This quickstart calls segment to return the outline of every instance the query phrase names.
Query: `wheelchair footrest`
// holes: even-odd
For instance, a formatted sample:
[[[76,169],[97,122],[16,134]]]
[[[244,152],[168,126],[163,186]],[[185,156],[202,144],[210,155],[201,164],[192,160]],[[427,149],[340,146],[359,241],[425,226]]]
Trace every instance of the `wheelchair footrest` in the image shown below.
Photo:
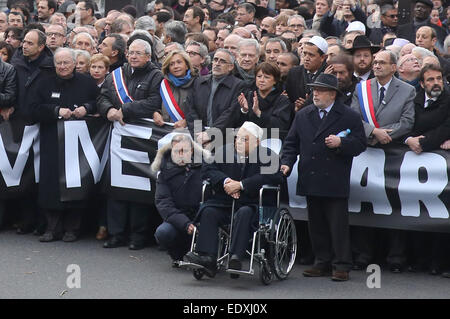
[[[227,269],[226,272],[231,274],[244,275],[254,275],[254,270],[252,269],[248,271],[237,270],[233,269]]]
[[[182,261],[179,262],[179,267],[182,268],[199,269],[204,269],[204,266],[198,264]]]

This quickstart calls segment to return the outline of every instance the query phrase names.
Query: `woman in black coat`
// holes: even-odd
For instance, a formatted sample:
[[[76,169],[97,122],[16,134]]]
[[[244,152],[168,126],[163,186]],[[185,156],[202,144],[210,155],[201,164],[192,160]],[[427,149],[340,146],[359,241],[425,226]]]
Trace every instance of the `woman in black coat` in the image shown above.
[[[287,96],[281,94],[281,90],[278,86],[280,79],[280,71],[277,67],[267,62],[263,62],[255,69],[257,91],[249,92],[246,97],[243,93],[237,98],[241,107],[240,124],[249,121],[253,122],[262,128],[277,128],[283,131],[288,131],[294,115],[294,107]]]
[[[45,212],[48,224],[45,234],[39,240],[43,242],[47,242],[62,238],[65,241],[73,241],[77,239],[81,221],[81,216],[84,202],[76,201],[62,202],[60,198],[59,175],[60,170],[58,160],[59,152],[57,123],[59,119],[81,119],[87,114],[95,113],[96,99],[98,91],[95,81],[88,76],[75,72],[76,60],[73,50],[66,48],[60,48],[55,54],[55,61],[56,73],[50,75],[39,83],[37,92],[31,105],[31,115],[34,121],[40,123],[40,176],[38,201],[39,205]]]

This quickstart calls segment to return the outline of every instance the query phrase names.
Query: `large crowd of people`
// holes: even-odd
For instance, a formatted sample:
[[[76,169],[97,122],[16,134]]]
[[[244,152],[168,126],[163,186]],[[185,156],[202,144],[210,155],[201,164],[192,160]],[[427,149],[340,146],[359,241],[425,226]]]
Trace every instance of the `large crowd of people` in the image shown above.
[[[188,260],[210,266],[217,248],[214,236],[232,198],[246,204],[241,209],[239,229],[246,234],[232,248],[234,268],[240,269],[253,218],[254,190],[266,180],[280,182],[283,174],[289,174],[297,156],[301,154],[298,194],[308,196],[310,223],[298,222],[300,263],[314,266],[303,275],[313,277],[326,275],[332,267],[340,271],[332,276],[337,280],[348,280],[349,270],[362,270],[375,261],[383,261],[392,272],[425,271],[450,277],[448,239],[446,234],[349,226],[347,214],[348,184],[332,184],[335,170],[343,172],[336,179],[348,181],[352,158],[369,146],[404,144],[417,154],[437,149],[450,150],[450,6],[447,0],[412,0],[410,21],[400,24],[399,0],[159,0],[149,1],[144,12],[139,12],[132,4],[100,14],[93,0],[10,0],[6,11],[0,14],[0,116],[5,122],[17,116],[30,123],[40,123],[40,179],[36,196],[26,200],[16,199],[0,201],[0,226],[13,225],[18,234],[35,233],[41,242],[60,240],[72,242],[78,239],[89,214],[87,228],[94,228],[105,249],[123,246],[138,250],[155,243],[169,252],[175,266],[187,253],[194,226],[200,221],[199,251],[187,255]],[[128,120],[150,117],[158,127],[170,123],[177,129],[188,129],[192,135],[176,135],[167,148],[160,149],[151,169],[159,172],[154,205],[103,197],[87,201],[61,201],[59,191],[57,121],[83,118],[90,114],[123,124]],[[226,133],[227,128],[238,128],[235,149],[224,149],[245,161],[254,148],[260,148],[261,129],[278,129],[288,136],[281,153],[281,172],[259,178],[257,166],[249,168],[193,164],[188,160],[212,140],[214,128]],[[210,177],[216,190],[217,202],[197,216],[201,194],[201,180]],[[324,123],[333,124],[336,130],[346,123],[354,128],[348,139],[336,137]],[[328,132],[316,149],[313,138]],[[194,134],[194,121],[201,122],[201,132]],[[330,166],[317,168],[318,161]]]

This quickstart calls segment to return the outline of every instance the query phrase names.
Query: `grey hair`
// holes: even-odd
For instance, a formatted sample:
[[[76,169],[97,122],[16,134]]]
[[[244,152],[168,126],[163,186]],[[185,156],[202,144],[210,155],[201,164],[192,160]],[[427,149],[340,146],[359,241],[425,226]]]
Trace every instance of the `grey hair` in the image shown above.
[[[77,49],[75,50],[74,51],[76,57],[77,59],[79,55],[80,57],[80,55],[85,57],[89,62],[91,58],[91,56],[88,51],[82,50]]]
[[[184,51],[184,49],[183,45],[177,42],[171,42],[165,45],[167,47],[171,45],[176,45],[177,49],[177,50],[182,51]]]
[[[199,48],[199,53],[205,60],[203,64],[202,62],[202,66],[205,66],[210,64],[211,63],[211,59],[208,53],[208,48],[202,43],[195,41],[189,41],[185,46],[185,48],[192,45],[200,47]]]
[[[427,56],[434,56],[434,54],[430,51],[427,49],[420,47],[416,47],[412,49],[412,53],[414,54],[415,53],[421,54],[419,55],[423,58]]]
[[[150,30],[155,31],[156,29],[155,23],[153,18],[149,16],[141,16],[143,17],[138,18],[135,23],[135,29],[138,30],[146,30],[146,31]]]
[[[170,36],[173,42],[177,42],[183,44],[184,44],[185,40],[185,36],[187,32],[187,28],[185,24],[183,22],[174,20],[172,21],[166,22],[164,26],[165,34],[165,35]]]
[[[227,56],[228,54],[231,60],[231,62],[234,66],[235,62],[235,59],[232,53],[228,50],[223,48],[218,48],[220,49],[217,49],[215,53],[219,52],[223,52],[227,54]]]
[[[71,56],[74,63],[76,63],[76,60],[77,56],[75,50],[74,50],[70,48],[64,47],[60,47],[55,51],[54,55],[54,59],[53,57],[54,62],[57,55],[62,52],[66,52],[70,53]],[[81,51],[80,49],[79,51]]]
[[[292,15],[294,16],[290,16],[288,20],[288,26],[290,22],[290,21],[296,18],[301,20],[303,24],[305,27],[306,29],[306,22],[303,16],[299,15]]]
[[[133,35],[140,34],[138,35],[143,35],[150,39],[151,41],[152,37],[151,34],[147,31],[143,29],[138,29],[134,30],[130,35],[130,39]]]
[[[140,44],[144,46],[144,50],[146,54],[150,56],[152,52],[151,46],[150,45],[147,41],[140,39],[136,39],[130,44],[130,48],[132,44]]]
[[[75,46],[77,40],[80,35],[84,35],[88,37],[91,43],[91,45],[94,49],[96,47],[95,42],[90,34],[86,32],[82,32],[77,34],[76,34],[73,39],[72,41],[72,45]]]
[[[243,47],[253,46],[256,50],[257,54],[259,54],[260,50],[260,46],[257,40],[253,39],[242,39],[238,44],[238,52]]]
[[[445,38],[444,45],[444,54],[448,54],[448,49],[450,46],[450,35],[449,35]]]
[[[287,52],[287,48],[285,42],[281,39],[277,37],[278,38],[272,38],[268,39],[264,47],[265,49],[269,43],[279,43],[281,47],[283,52]]]

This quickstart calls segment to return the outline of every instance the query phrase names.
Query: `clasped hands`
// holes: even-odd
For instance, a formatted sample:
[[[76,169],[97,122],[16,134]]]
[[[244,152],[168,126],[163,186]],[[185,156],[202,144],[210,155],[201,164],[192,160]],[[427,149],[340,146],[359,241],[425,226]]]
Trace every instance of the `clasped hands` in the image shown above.
[[[236,181],[230,178],[227,178],[224,183],[224,190],[226,193],[228,195],[235,199],[240,199],[241,185],[240,181]]]
[[[86,106],[77,106],[74,111],[72,111],[68,108],[61,107],[59,110],[59,116],[64,119],[69,119],[73,116],[78,119],[83,118],[87,113],[87,109],[84,107]]]
[[[111,108],[110,110],[109,108],[107,115],[107,119],[112,122],[114,121],[118,121],[121,125],[125,125],[125,124],[123,120],[123,113],[121,108],[119,109]]]

